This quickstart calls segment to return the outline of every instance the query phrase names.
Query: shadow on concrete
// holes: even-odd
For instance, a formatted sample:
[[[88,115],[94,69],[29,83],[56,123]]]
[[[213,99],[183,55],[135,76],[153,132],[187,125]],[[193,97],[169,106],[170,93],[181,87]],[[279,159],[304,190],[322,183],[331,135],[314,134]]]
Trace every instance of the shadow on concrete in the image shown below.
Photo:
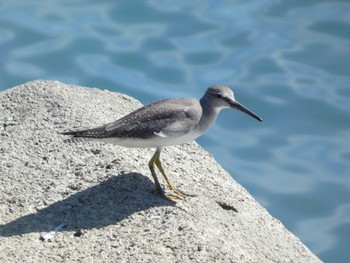
[[[162,206],[171,206],[173,204],[162,198],[154,190],[154,183],[146,177],[138,173],[128,173],[115,176],[97,185],[84,190],[72,195],[65,199],[52,204],[47,207],[36,212],[19,218],[6,224],[0,226],[0,236],[6,237],[28,233],[39,232],[47,232],[51,230],[62,222],[66,223],[66,227],[61,231],[78,231],[82,229],[100,228],[116,223],[138,211],[145,210],[151,207]]]

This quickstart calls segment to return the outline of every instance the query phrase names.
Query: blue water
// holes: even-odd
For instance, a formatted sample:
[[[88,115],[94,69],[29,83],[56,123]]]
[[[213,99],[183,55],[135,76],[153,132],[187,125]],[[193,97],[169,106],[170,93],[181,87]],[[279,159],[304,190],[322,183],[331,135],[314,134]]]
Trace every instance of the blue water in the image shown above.
[[[123,92],[135,97],[145,103],[161,98],[189,96],[200,97],[209,85],[215,83],[228,85],[234,88],[237,99],[263,117],[265,122],[259,123],[243,113],[227,110],[222,113],[215,126],[197,141],[205,148],[265,207],[325,262],[346,262],[350,257],[350,16],[350,2],[327,0],[260,1],[239,0],[185,1],[155,0],[151,1],[63,0],[39,1],[13,0],[0,3],[0,91],[36,79],[48,79]]]

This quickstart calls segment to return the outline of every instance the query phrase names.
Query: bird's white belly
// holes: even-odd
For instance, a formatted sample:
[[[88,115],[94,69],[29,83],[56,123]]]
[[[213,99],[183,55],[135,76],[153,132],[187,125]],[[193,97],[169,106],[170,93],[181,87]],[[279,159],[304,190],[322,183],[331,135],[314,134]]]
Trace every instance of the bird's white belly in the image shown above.
[[[152,138],[143,139],[139,138],[109,138],[97,139],[100,141],[113,144],[118,145],[125,147],[136,148],[154,148],[168,146],[181,144],[192,141],[201,135],[201,133],[194,131],[178,136],[174,135],[155,134]]]

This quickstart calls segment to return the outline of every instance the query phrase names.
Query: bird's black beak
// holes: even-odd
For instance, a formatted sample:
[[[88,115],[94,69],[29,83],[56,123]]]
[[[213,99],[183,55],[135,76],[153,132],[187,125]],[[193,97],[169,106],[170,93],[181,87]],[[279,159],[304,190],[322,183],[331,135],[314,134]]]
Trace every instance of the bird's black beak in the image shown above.
[[[249,115],[259,121],[262,121],[262,118],[261,118],[250,110],[238,102],[236,101],[230,101],[229,103],[232,109],[233,108],[239,110]]]

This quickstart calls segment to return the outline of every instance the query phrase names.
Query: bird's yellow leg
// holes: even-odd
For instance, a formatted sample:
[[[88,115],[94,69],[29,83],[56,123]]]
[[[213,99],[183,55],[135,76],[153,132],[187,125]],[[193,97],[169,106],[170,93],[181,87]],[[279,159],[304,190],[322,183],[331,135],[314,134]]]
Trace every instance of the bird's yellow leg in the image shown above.
[[[160,156],[160,150],[154,161],[157,167],[166,181],[170,189],[172,189],[176,195],[180,197],[180,199],[184,199],[184,197],[189,196],[193,196],[195,195],[188,194],[182,191],[177,189],[174,184],[167,175],[166,175],[164,170],[161,165]]]
[[[176,203],[176,200],[172,199],[171,197],[182,200],[184,199],[184,197],[172,194],[165,194],[165,193],[161,186],[156,174],[154,166],[157,158],[159,158],[160,152],[161,151],[157,149],[157,150],[149,162],[149,168],[151,172],[153,179],[154,179],[157,192],[164,198],[169,201],[173,203]],[[158,165],[157,166],[158,168]]]
[[[155,153],[149,162],[149,168],[150,170],[155,183],[156,189],[159,193],[163,190],[162,189],[160,183],[158,179],[155,171],[154,166],[156,155],[156,153]]]

